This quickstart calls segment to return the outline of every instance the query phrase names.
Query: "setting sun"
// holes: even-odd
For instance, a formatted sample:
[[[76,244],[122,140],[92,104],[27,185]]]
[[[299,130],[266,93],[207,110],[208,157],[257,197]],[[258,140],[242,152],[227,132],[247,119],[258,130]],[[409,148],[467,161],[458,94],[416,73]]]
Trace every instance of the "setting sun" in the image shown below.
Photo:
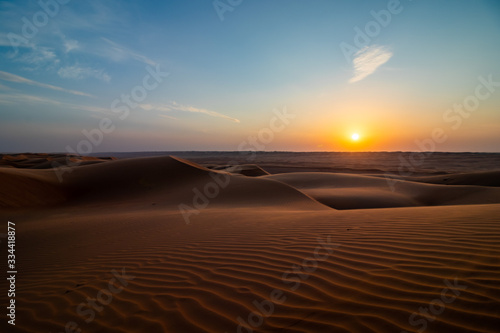
[[[359,140],[360,137],[358,133],[353,133],[351,137],[352,139],[352,140],[356,141]]]

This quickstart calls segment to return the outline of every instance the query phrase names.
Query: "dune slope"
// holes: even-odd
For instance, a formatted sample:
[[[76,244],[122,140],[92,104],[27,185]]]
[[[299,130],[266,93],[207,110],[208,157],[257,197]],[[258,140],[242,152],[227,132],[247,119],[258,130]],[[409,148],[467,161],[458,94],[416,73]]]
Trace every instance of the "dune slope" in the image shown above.
[[[70,205],[80,203],[106,204],[111,201],[120,202],[131,199],[136,205],[158,203],[172,208],[182,204],[190,206],[242,205],[273,206],[284,206],[291,205],[297,209],[328,209],[314,199],[294,188],[271,179],[264,179],[234,175],[225,172],[210,170],[188,161],[172,157],[164,156],[111,161],[97,164],[66,168],[64,172],[57,175],[58,169],[42,170],[31,170],[0,168],[0,177],[5,178],[8,186],[3,189],[5,199],[1,199],[0,207],[25,207],[40,206],[63,202]]]
[[[449,205],[500,203],[500,188],[480,186],[428,184],[404,180],[371,176],[334,173],[323,173],[301,172],[264,176],[260,178],[273,179],[285,183],[298,189],[328,206],[338,209],[353,209],[422,206]]]

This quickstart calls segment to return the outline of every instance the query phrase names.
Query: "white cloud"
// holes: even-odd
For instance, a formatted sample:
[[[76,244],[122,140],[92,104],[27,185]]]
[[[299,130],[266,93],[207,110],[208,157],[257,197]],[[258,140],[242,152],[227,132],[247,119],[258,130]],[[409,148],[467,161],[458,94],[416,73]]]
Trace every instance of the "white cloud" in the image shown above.
[[[60,105],[64,104],[60,102],[49,98],[31,95],[23,94],[1,94],[1,99],[5,101],[20,103],[20,102],[27,103],[42,103],[54,105]]]
[[[102,41],[103,40],[110,45],[113,51],[116,58],[131,58],[149,65],[155,66],[157,63],[143,55],[142,55],[124,47],[106,38],[102,37]]]
[[[47,47],[41,47],[36,45],[32,45],[29,51],[15,58],[15,61],[21,62],[26,64],[30,67],[25,67],[22,69],[31,71],[36,70],[42,68],[46,70],[54,69],[54,67],[58,65],[60,61],[57,56],[55,52],[51,49]]]
[[[66,37],[66,35],[60,30],[56,32],[53,32],[54,35],[58,35],[60,38],[62,45],[60,48],[62,52],[67,53],[71,52],[71,51],[80,49],[80,45],[78,41]]]
[[[159,105],[143,104],[139,105],[142,109],[148,111],[153,110],[163,112],[170,112],[175,111],[195,113],[199,113],[208,115],[213,117],[217,117],[229,120],[238,123],[240,122],[240,120],[225,115],[217,112],[191,106],[186,105],[182,105],[175,102],[170,102],[172,103]]]
[[[354,69],[354,76],[348,82],[353,83],[359,81],[374,73],[379,67],[387,62],[394,54],[383,46],[373,45],[362,49],[357,52],[353,61]]]
[[[65,52],[67,53],[71,51],[79,48],[79,45],[78,41],[74,40],[64,40],[63,45],[64,43]]]
[[[75,66],[71,66],[61,67],[57,72],[59,76],[63,78],[78,79],[84,79],[90,77],[96,78],[104,81],[109,82],[111,78],[103,69],[99,70],[88,67],[81,67],[77,65],[73,65]]]
[[[72,90],[67,89],[35,81],[26,78],[13,74],[2,71],[0,71],[0,80],[2,80],[17,83],[21,83],[31,85],[63,92],[81,96],[94,97],[92,95],[78,91]]]

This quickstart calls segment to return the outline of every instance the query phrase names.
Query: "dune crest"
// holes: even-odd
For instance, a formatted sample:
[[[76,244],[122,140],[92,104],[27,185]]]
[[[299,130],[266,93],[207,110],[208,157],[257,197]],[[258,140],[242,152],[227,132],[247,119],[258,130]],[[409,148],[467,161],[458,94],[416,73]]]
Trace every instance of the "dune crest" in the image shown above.
[[[220,171],[208,169],[195,163],[171,156],[161,156],[113,160],[96,164],[76,166],[69,169],[62,169],[62,174],[57,175],[58,169],[40,170],[26,170],[7,168],[0,168],[0,174],[9,179],[9,187],[4,188],[6,198],[2,203],[2,207],[19,207],[42,206],[66,201],[66,204],[120,202],[131,199],[138,205],[155,202],[174,208],[181,204],[192,205],[200,196],[204,196],[204,200],[209,200],[211,207],[219,205],[235,205],[240,207],[253,206],[280,206],[284,209],[310,209],[314,210],[327,208],[312,198],[298,190],[285,184],[273,180],[239,176]],[[33,188],[30,198],[23,198],[28,188]]]

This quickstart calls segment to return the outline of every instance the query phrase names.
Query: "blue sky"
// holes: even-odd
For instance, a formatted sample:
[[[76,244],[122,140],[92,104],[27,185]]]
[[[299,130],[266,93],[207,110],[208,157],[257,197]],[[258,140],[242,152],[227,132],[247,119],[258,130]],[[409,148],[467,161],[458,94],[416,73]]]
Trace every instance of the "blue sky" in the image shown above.
[[[429,139],[434,128],[443,128],[449,137],[435,148],[442,151],[498,151],[500,127],[500,88],[485,99],[471,115],[461,120],[459,128],[452,129],[453,122],[443,120],[443,115],[455,103],[461,103],[474,92],[482,77],[500,81],[500,3],[496,1],[438,1],[424,0],[356,1],[244,0],[233,7],[225,0],[215,3],[206,0],[162,1],[70,1],[42,0],[47,10],[36,1],[0,1],[0,152],[30,151],[61,152],[76,148],[85,137],[82,131],[98,130],[102,118],[111,119],[114,129],[92,144],[91,152],[151,150],[236,150],[239,144],[268,126],[274,110],[285,108],[296,116],[291,124],[266,145],[265,150],[418,150],[415,141]],[[110,107],[116,99],[123,107],[122,96],[143,92],[144,79],[152,70],[163,73],[158,84],[131,107],[126,118]],[[344,142],[344,137],[355,131],[366,140],[357,148]],[[366,34],[366,26],[373,28],[364,44],[356,45],[356,27]],[[383,24],[376,21],[373,12],[383,16]],[[353,51],[346,59],[345,44]]]

